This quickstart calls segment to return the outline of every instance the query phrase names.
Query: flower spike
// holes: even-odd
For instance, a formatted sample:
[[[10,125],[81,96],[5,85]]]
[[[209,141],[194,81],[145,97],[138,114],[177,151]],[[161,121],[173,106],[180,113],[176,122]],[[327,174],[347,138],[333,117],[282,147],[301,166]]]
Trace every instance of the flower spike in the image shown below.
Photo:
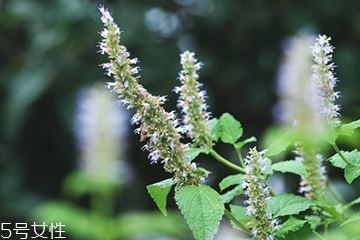
[[[179,79],[182,85],[174,89],[175,93],[179,93],[178,106],[182,111],[183,115],[183,132],[187,134],[196,143],[202,146],[211,146],[212,142],[210,136],[208,126],[208,121],[210,117],[210,113],[206,111],[208,107],[205,102],[206,92],[199,89],[203,85],[196,80],[199,78],[198,72],[203,64],[197,61],[193,52],[186,51],[180,55],[181,59],[182,70],[179,75]]]
[[[180,142],[181,137],[178,122],[173,112],[166,112],[162,106],[166,97],[153,96],[137,81],[139,69],[136,58],[130,58],[130,55],[125,46],[120,44],[121,36],[121,32],[106,8],[100,7],[100,11],[102,14],[101,20],[106,28],[101,32],[102,40],[100,43],[100,53],[108,56],[109,62],[102,65],[107,72],[107,75],[114,77],[115,81],[108,84],[119,96],[122,102],[130,108],[134,108],[136,112],[132,119],[132,123],[141,125],[135,131],[140,134],[140,140],[149,139],[143,149],[150,152],[149,157],[150,161],[155,163],[161,161],[164,165],[164,170],[174,175],[173,178],[177,184],[192,185],[197,185],[204,181],[205,173],[186,160],[185,153],[187,149],[186,145]]]
[[[319,100],[321,107],[320,111],[322,116],[327,123],[334,126],[340,125],[339,114],[340,107],[334,102],[340,97],[340,93],[334,90],[335,87],[338,80],[335,76],[334,70],[335,66],[332,60],[332,55],[334,48],[330,43],[331,38],[324,35],[319,35],[315,43],[312,47],[312,53],[314,61],[312,68],[313,71],[312,76]]]
[[[259,152],[254,148],[250,149],[249,153],[245,160],[246,170],[245,180],[243,184],[244,188],[246,189],[245,193],[248,198],[245,202],[247,205],[246,214],[253,217],[253,220],[249,223],[249,227],[253,236],[255,240],[271,240],[275,239],[274,234],[278,227],[278,220],[273,218],[272,214],[268,211],[268,204],[271,198],[269,188],[266,183],[266,173],[270,167],[268,162],[264,156],[264,152]]]

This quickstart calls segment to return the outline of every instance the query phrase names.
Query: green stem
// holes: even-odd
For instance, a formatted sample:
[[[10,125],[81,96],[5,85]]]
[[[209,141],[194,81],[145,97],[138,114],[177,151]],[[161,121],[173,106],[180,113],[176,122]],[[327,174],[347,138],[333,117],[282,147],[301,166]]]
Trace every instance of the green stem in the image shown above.
[[[325,239],[318,233],[314,230],[313,231],[314,235],[317,237],[321,240]]]
[[[359,203],[359,198],[356,198],[356,199],[352,201],[344,206],[345,209],[349,209],[354,206],[354,205]]]
[[[210,149],[210,153],[216,160],[225,165],[239,172],[244,173],[245,173],[245,170],[241,167],[232,163],[217,153],[214,149]]]
[[[345,219],[343,218],[345,217],[334,208],[330,207],[322,206],[321,209],[323,210],[327,213],[331,215],[339,224],[343,223]]]
[[[341,152],[336,143],[335,143],[332,145],[334,149],[337,153],[347,164],[351,164],[351,163]]]
[[[248,234],[250,234],[250,231],[240,222],[235,218],[229,210],[225,209],[225,211],[224,212],[227,217],[235,224],[245,232]]]
[[[241,150],[237,148],[235,144],[233,144],[234,147],[237,154],[237,156],[242,167],[246,166],[244,165],[244,161],[241,153]]]

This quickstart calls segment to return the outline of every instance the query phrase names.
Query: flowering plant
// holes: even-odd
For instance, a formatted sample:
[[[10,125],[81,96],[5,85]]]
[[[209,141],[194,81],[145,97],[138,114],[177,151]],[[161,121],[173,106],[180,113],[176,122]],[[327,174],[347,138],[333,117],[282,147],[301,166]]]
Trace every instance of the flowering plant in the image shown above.
[[[335,102],[339,95],[334,89],[337,82],[334,72],[335,64],[331,61],[334,48],[330,44],[330,38],[322,34],[315,39],[311,35],[302,32],[291,39],[279,75],[279,107],[281,114],[281,125],[270,138],[270,143],[260,151],[253,146],[243,158],[244,147],[255,142],[256,138],[241,139],[243,132],[241,124],[228,112],[217,118],[212,117],[206,103],[206,94],[199,80],[199,71],[203,65],[196,58],[194,53],[186,51],[179,56],[182,68],[179,75],[180,85],[173,90],[179,94],[178,106],[182,116],[180,122],[174,111],[168,112],[163,107],[166,98],[152,95],[139,83],[139,69],[136,58],[132,58],[126,47],[121,44],[121,31],[108,11],[104,7],[100,7],[104,29],[101,33],[100,53],[107,56],[108,61],[102,65],[106,72],[114,81],[108,83],[108,87],[117,93],[122,102],[136,112],[130,122],[139,126],[135,131],[145,143],[142,149],[149,152],[149,158],[152,163],[161,163],[172,178],[147,186],[148,192],[162,213],[167,214],[166,205],[169,192],[174,186],[176,203],[197,240],[209,240],[214,238],[223,215],[229,218],[234,227],[258,240],[285,239],[358,239],[356,225],[360,219],[352,207],[360,202],[358,198],[348,204],[337,199],[328,186],[324,165],[325,160],[335,167],[344,169],[344,177],[349,184],[360,175],[360,153],[356,150],[349,152],[340,150],[336,143],[337,138],[352,136],[360,125],[360,120],[345,124],[340,121],[339,106]],[[219,184],[220,193],[205,184],[209,172],[196,164],[196,157],[201,154],[207,155],[237,173],[224,178]],[[297,174],[301,177],[299,194],[275,192],[268,179],[277,172]],[[214,149],[218,143],[230,144],[238,157],[238,164],[228,160]],[[272,162],[281,159],[277,156],[291,156],[295,160]],[[330,145],[337,154],[324,157]],[[186,134],[191,143],[185,144],[183,138]]]

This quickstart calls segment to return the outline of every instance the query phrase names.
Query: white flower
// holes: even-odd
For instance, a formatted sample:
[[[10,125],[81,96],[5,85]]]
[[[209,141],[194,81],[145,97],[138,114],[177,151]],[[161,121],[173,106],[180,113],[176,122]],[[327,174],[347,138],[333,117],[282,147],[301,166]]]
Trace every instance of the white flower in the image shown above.
[[[248,199],[244,203],[247,205],[246,210],[246,215],[253,216],[253,220],[248,224],[251,230],[254,239],[270,239],[275,230],[278,224],[277,220],[273,218],[272,214],[268,211],[268,204],[271,199],[269,188],[266,183],[266,175],[262,169],[268,169],[266,165],[270,166],[269,165],[264,156],[264,152],[259,152],[255,149],[250,149],[249,153],[245,160],[246,168],[246,172],[243,185],[242,185],[245,189],[245,194]]]
[[[312,134],[321,133],[324,127],[319,112],[321,108],[317,97],[317,93],[313,86],[311,78],[311,53],[310,48],[313,37],[311,35],[304,33],[300,33],[291,39],[285,52],[285,57],[283,63],[280,68],[278,82],[278,92],[280,99],[279,108],[280,106],[280,120],[287,124],[295,126],[300,129]]]
[[[140,135],[140,141],[144,141],[148,140],[142,149],[150,152],[149,157],[152,164],[161,160],[164,165],[165,170],[173,175],[174,182],[178,184],[191,185],[197,185],[201,183],[206,174],[185,160],[185,152],[188,147],[180,141],[181,137],[179,124],[174,112],[166,112],[162,105],[166,100],[166,96],[159,97],[151,95],[138,81],[139,77],[139,67],[135,65],[138,63],[137,58],[130,58],[130,54],[124,46],[120,44],[121,32],[108,11],[104,7],[99,7],[100,11],[102,15],[101,19],[104,24],[105,29],[101,32],[102,39],[100,43],[100,53],[107,55],[109,62],[102,65],[108,75],[114,77],[115,81],[107,85],[119,95],[120,101],[129,107],[137,111],[130,121],[134,124],[138,124],[141,126],[134,131]]]
[[[87,176],[94,179],[105,180],[117,182],[125,180],[126,176],[124,161],[125,155],[125,151],[127,143],[127,136],[129,127],[127,123],[128,121],[128,115],[126,111],[119,106],[109,93],[103,87],[95,87],[84,90],[81,94],[78,101],[78,107],[75,120],[75,131],[81,155],[80,158],[80,170]]]
[[[193,52],[186,51],[180,55],[181,59],[182,70],[179,74],[179,79],[182,85],[178,87],[175,87],[174,91],[180,95],[178,101],[177,105],[181,110],[183,114],[183,121],[184,127],[181,129],[196,143],[200,145],[209,145],[213,144],[209,135],[208,122],[210,115],[207,111],[206,98],[206,91],[199,91],[202,84],[197,81],[199,77],[197,72],[201,69],[202,63],[198,62]]]
[[[108,24],[113,23],[113,19],[111,15],[107,9],[106,9],[102,6],[100,6],[99,9],[102,15],[101,20],[104,24]]]
[[[339,115],[340,106],[335,103],[340,94],[334,90],[336,86],[337,80],[334,73],[334,69],[335,65],[332,61],[332,55],[334,48],[330,43],[331,38],[324,35],[319,35],[315,43],[312,47],[312,53],[314,61],[315,62],[312,66],[312,78],[315,90],[317,94],[318,100],[320,104],[320,112],[323,119],[329,124],[337,127],[340,124]]]

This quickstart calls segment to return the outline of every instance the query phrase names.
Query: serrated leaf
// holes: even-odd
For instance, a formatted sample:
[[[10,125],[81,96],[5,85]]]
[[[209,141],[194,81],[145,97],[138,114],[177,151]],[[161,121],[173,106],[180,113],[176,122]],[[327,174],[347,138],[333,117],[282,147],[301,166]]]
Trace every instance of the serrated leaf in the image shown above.
[[[217,141],[220,137],[221,131],[221,127],[219,123],[219,120],[216,118],[214,118],[210,120],[209,119],[208,123],[210,134],[210,138],[211,136],[212,140]]]
[[[224,143],[235,144],[238,139],[242,136],[243,132],[240,122],[237,121],[232,115],[228,113],[224,113],[220,118],[218,123],[220,124],[220,137],[221,139]]]
[[[350,152],[346,151],[340,151],[347,160],[355,165],[360,163],[360,152],[356,149]],[[334,166],[337,167],[341,168],[345,168],[346,164],[346,162],[338,155],[340,154],[335,154],[334,156],[330,158],[331,163],[332,162],[334,161]]]
[[[227,203],[231,202],[235,197],[243,193],[243,189],[241,185],[240,185],[236,186],[236,187],[221,195],[221,198],[224,204]]]
[[[224,213],[224,206],[221,200],[220,196],[216,191],[209,187],[204,185],[198,186],[187,186],[179,188],[176,192],[175,195],[176,202],[190,228],[191,229],[196,240],[212,240],[218,229],[221,220]]]
[[[283,193],[275,196],[270,200],[269,209],[273,214],[276,217],[290,215],[297,214],[308,209],[309,207],[313,205],[313,202],[303,197],[291,194]]]
[[[302,176],[306,176],[306,171],[304,167],[302,162],[295,160],[290,160],[288,161],[284,161],[276,163],[272,165],[272,170],[281,172],[285,173],[288,172],[296,174]]]
[[[351,223],[358,222],[360,223],[360,213],[356,213],[354,214],[348,219],[343,223],[342,223],[341,227],[342,227],[347,224]]]
[[[167,197],[174,183],[172,179],[167,179],[160,182],[149,185],[147,187],[148,192],[152,198],[163,215],[167,216],[166,204],[167,206]]]
[[[322,220],[321,217],[317,216],[305,216],[305,220],[306,219],[308,224],[310,225],[311,229],[315,230],[321,223]]]
[[[300,229],[295,232],[289,231],[285,238],[283,238],[281,239],[288,240],[312,240],[314,239],[314,235],[313,231],[308,224],[304,224],[304,226],[300,228]]]
[[[285,237],[287,233],[291,231],[294,232],[300,229],[306,222],[305,220],[301,220],[291,216],[288,220],[281,225],[279,230],[277,231],[275,235],[278,237]]]
[[[345,151],[344,156],[349,162],[351,162],[346,164],[344,173],[346,181],[349,183],[350,183],[358,177],[360,176],[360,152],[357,150],[353,150],[353,151],[346,153]]]
[[[344,169],[346,167],[347,163],[341,158],[339,154],[336,154],[329,159],[329,160],[333,166],[339,168]],[[347,152],[341,151],[342,154],[348,159],[349,152]]]
[[[243,174],[236,174],[234,175],[230,175],[224,178],[219,184],[220,190],[222,191],[227,188],[234,185],[240,185],[243,180]]]
[[[246,208],[241,206],[234,205],[230,205],[230,209],[232,214],[235,218],[238,221],[245,226],[252,218],[252,216],[247,215],[246,212]]]
[[[339,134],[349,136],[353,135],[356,129],[359,128],[360,128],[360,119],[355,121],[342,125],[339,130]]]

